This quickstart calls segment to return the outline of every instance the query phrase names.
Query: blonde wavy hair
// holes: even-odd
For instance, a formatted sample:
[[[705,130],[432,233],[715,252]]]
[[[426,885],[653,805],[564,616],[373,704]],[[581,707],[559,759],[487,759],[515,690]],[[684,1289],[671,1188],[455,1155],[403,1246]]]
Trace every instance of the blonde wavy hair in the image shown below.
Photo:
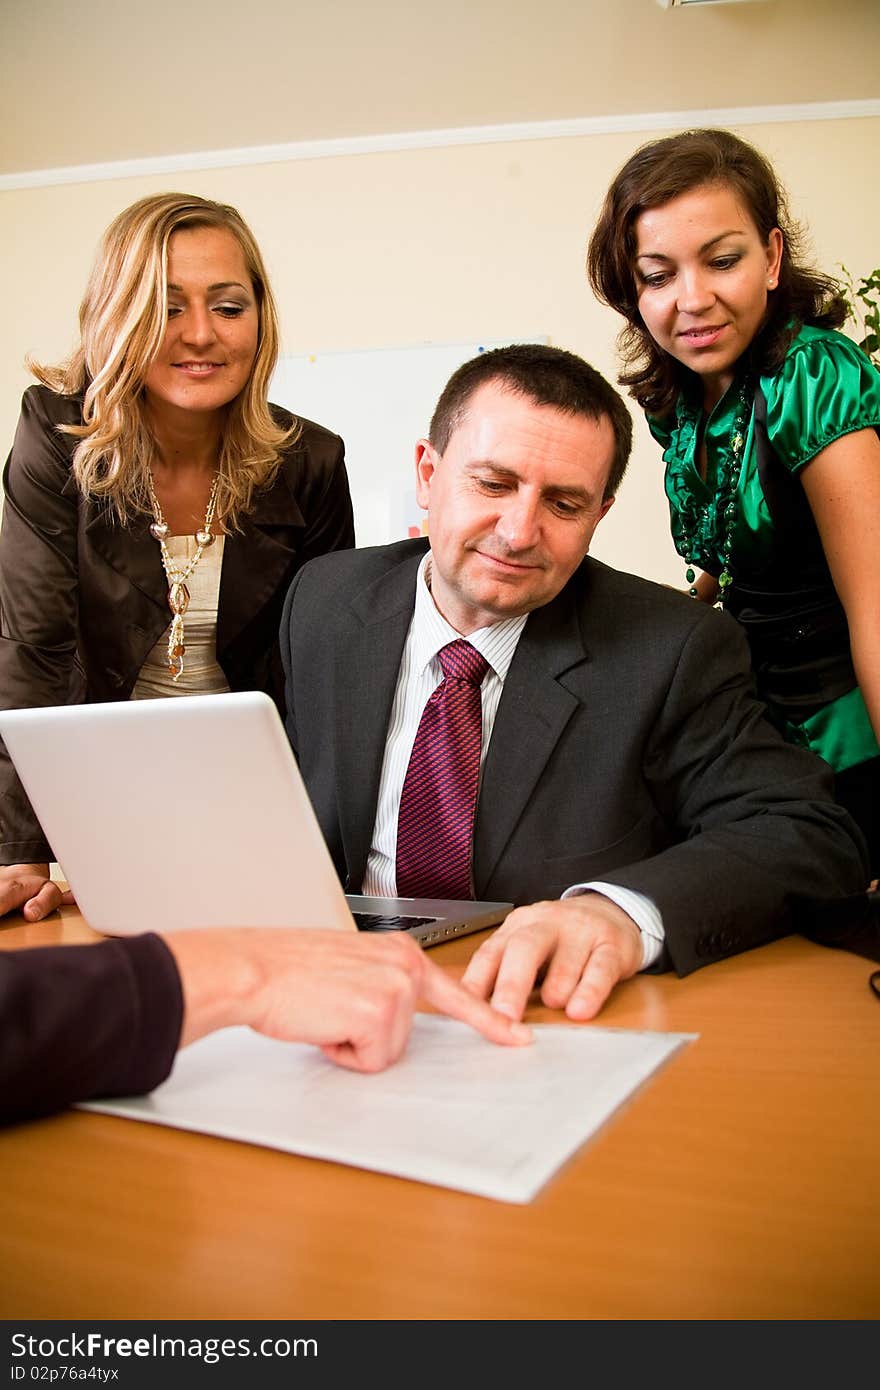
[[[240,245],[254,289],[259,315],[258,345],[248,383],[230,404],[220,452],[217,514],[228,529],[252,504],[255,491],[270,484],[279,467],[282,447],[296,436],[298,424],[286,429],[275,422],[268,405],[268,386],[277,361],[279,342],[277,311],[261,254],[252,233],[235,208],[194,195],[167,193],[144,197],[118,215],[103,236],[79,311],[80,345],[63,365],[47,366],[29,359],[28,366],[38,380],[58,394],[83,395],[82,424],[58,427],[80,440],[73,455],[73,472],[82,495],[109,503],[123,524],[150,510],[149,478],[156,447],[144,414],[144,385],[149,368],[161,348],[168,321],[167,262],[169,240],[176,230],[203,227],[227,229]]]

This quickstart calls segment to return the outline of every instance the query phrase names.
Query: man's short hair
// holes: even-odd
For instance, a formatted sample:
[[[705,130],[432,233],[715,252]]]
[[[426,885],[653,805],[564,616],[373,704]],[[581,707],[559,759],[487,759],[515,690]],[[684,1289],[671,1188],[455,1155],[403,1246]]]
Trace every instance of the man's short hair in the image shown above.
[[[429,429],[429,441],[440,455],[444,454],[451,436],[464,420],[471,397],[482,385],[495,381],[509,391],[520,394],[540,405],[551,406],[567,414],[598,420],[604,417],[611,423],[615,442],[614,456],[604,494],[606,499],[615,495],[625,472],[632,446],[632,420],[622,397],[597,371],[581,358],[565,350],[541,344],[515,344],[481,353],[458,368],[445,387],[436,406]]]

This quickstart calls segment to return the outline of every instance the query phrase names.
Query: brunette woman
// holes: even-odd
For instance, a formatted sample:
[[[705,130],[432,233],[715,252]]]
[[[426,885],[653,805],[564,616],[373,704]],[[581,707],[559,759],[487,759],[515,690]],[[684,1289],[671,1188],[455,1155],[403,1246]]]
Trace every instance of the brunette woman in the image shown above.
[[[783,191],[768,161],[752,146],[724,130],[697,130],[652,142],[634,153],[613,181],[590,243],[587,267],[594,292],[626,318],[620,340],[625,368],[620,380],[646,412],[650,429],[662,448],[673,535],[692,597],[723,605],[747,630],[759,692],[785,735],[816,750],[835,770],[838,799],[852,812],[869,842],[874,877],[880,865],[880,373],[852,340],[838,331],[847,311],[834,281],[803,264]]]

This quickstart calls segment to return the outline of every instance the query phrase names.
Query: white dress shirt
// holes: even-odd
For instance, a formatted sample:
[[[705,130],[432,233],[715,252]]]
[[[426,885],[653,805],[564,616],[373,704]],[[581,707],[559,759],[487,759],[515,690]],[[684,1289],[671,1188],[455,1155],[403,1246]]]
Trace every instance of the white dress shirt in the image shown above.
[[[396,851],[398,814],[404,780],[425,704],[444,677],[437,655],[443,647],[462,638],[438,612],[430,593],[431,556],[429,551],[418,569],[414,610],[403,652],[391,714],[380,781],[376,818],[362,891],[367,895],[396,896]],[[505,680],[527,618],[524,614],[477,630],[468,635],[467,640],[490,665],[481,685],[482,717],[481,774]],[[643,895],[615,885],[594,882],[573,885],[563,894],[563,898],[596,891],[618,904],[636,922],[642,935],[643,969],[658,958],[664,939],[662,916],[654,903]]]

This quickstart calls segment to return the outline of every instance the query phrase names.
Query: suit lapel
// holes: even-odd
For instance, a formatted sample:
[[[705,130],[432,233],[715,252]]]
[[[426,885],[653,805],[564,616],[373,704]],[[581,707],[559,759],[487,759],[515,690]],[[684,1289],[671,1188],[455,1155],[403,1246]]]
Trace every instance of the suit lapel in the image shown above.
[[[90,516],[86,519],[85,528],[91,547],[112,569],[123,576],[137,589],[153,601],[163,616],[163,627],[170,620],[167,604],[168,589],[158,544],[149,532],[149,518],[139,517],[126,527],[115,521],[107,507],[89,504]]]
[[[233,531],[227,538],[224,551],[218,607],[217,652],[221,657],[238,635],[267,602],[281,589],[286,575],[292,573],[298,539],[306,526],[300,508],[281,478],[268,492],[258,494],[253,510],[242,518],[240,531]],[[167,585],[158,544],[149,532],[149,519],[141,516],[126,528],[114,522],[106,507],[94,507],[85,527],[91,546],[112,568],[153,601],[167,626]]]
[[[587,658],[571,586],[551,604],[532,613],[525,627],[505,682],[484,767],[476,821],[474,847],[474,880],[477,896],[485,896],[486,887],[568,723],[581,701],[559,682],[564,673]]]
[[[218,606],[217,655],[221,658],[234,640],[260,610],[278,592],[294,565],[297,543],[305,524],[300,508],[281,480],[266,493],[259,493],[253,510],[241,519],[241,529],[228,535],[224,549]],[[140,517],[126,527],[115,522],[106,507],[93,507],[85,527],[90,543],[98,555],[155,604],[164,629],[168,622],[167,585],[158,544],[149,532],[149,517]]]
[[[228,535],[224,549],[218,607],[217,646],[218,659],[222,657],[239,634],[283,586],[286,578],[292,578],[297,545],[305,526],[301,510],[280,477],[270,491],[258,494],[253,510],[241,518],[240,529]]]
[[[386,738],[404,645],[412,618],[416,577],[422,556],[419,552],[355,596],[351,603],[350,642],[338,643],[335,659],[335,731],[339,821],[351,883],[359,883],[363,877],[374,827]]]

